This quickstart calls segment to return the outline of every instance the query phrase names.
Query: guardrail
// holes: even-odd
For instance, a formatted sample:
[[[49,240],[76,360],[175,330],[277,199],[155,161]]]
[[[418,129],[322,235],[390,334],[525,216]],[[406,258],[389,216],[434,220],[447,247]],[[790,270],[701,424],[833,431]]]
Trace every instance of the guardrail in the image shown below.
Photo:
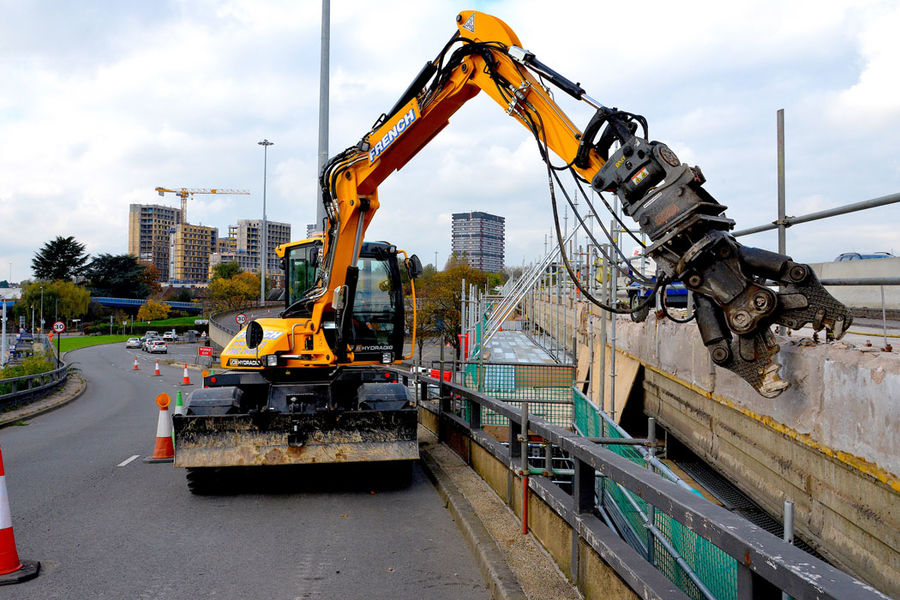
[[[733,559],[737,566],[737,600],[774,596],[780,590],[796,598],[867,599],[887,598],[878,591],[742,518],[614,452],[560,426],[528,414],[527,402],[521,409],[458,384],[426,376],[400,372],[401,376],[414,378],[420,407],[438,416],[438,436],[443,442],[452,436],[463,435],[509,469],[517,478],[527,477],[526,490],[538,497],[569,526],[580,541],[589,546],[640,596],[646,598],[689,598],[611,528],[599,515],[598,490],[604,490],[604,480],[613,482],[716,546]],[[573,465],[574,479],[571,492],[556,484],[551,476],[533,474],[522,448],[534,435],[539,436]],[[508,418],[508,443],[501,443],[483,431],[483,416],[488,412]],[[429,390],[437,393],[437,398],[429,397]]]
[[[69,365],[63,364],[56,369],[43,373],[0,380],[0,411],[9,410],[32,402],[44,396],[66,383]]]

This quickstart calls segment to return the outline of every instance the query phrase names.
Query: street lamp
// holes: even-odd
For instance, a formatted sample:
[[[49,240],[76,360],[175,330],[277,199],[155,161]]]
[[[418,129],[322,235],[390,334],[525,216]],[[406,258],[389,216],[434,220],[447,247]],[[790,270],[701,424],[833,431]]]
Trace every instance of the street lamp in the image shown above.
[[[43,312],[43,292],[44,288],[42,284],[40,287],[41,293],[40,317],[40,335],[43,335],[43,327],[44,323]]]
[[[265,302],[265,286],[267,255],[268,254],[267,243],[266,199],[266,182],[267,160],[267,147],[275,144],[265,139],[257,144],[264,147],[264,177],[263,200],[263,215],[261,237],[260,268],[260,303],[262,307]]]

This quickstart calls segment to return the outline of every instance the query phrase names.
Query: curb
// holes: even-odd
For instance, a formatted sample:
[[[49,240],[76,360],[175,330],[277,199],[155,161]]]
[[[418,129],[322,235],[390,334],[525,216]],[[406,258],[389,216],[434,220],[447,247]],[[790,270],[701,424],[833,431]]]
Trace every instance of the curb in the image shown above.
[[[67,398],[61,400],[50,405],[44,406],[22,415],[6,418],[0,418],[0,429],[13,425],[18,422],[29,420],[38,416],[51,412],[68,404],[83,395],[87,388],[88,381],[80,375],[69,374],[68,377],[78,377],[82,383],[78,391]]]
[[[501,600],[525,600],[526,596],[506,561],[504,556],[494,539],[486,529],[470,504],[438,463],[432,456],[427,448],[421,448],[420,455],[423,469],[443,499],[464,538],[470,547],[486,582],[492,599]]]

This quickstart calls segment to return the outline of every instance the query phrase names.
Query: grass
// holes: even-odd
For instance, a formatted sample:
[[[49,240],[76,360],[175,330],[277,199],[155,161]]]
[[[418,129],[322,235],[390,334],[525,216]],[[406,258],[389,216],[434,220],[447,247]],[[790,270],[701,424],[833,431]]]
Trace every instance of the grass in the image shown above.
[[[104,344],[125,342],[129,337],[140,337],[130,335],[112,334],[114,335],[90,336],[74,336],[70,337],[63,335],[60,344],[61,353],[80,348]],[[52,344],[56,345],[56,339]]]
[[[185,317],[177,317],[161,320],[151,321],[151,326],[170,327],[176,327],[180,326],[185,327],[194,327],[195,325],[194,320],[202,317],[198,316],[187,316]]]

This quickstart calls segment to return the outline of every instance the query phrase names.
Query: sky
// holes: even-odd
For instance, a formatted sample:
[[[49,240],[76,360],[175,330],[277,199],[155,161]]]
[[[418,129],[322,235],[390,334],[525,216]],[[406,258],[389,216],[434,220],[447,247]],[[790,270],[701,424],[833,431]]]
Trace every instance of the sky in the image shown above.
[[[0,1],[0,279],[30,279],[30,260],[42,244],[58,235],[76,237],[90,253],[126,253],[129,203],[179,205],[175,195],[157,196],[155,186],[247,189],[251,196],[195,196],[188,205],[189,222],[220,227],[220,236],[239,219],[261,217],[264,174],[262,139],[274,141],[267,156],[267,218],[290,223],[296,240],[315,219],[321,19],[320,0]],[[580,85],[597,101],[648,117],[651,138],[666,142],[686,162],[702,167],[710,190],[741,230],[776,219],[776,110],[785,110],[787,214],[795,216],[900,192],[900,2],[866,1],[643,2],[627,9],[596,1],[383,1],[332,0],[329,155],[355,144],[456,30],[455,16],[462,9],[476,9],[502,18],[537,58]],[[387,241],[442,267],[449,255],[452,212],[484,211],[506,217],[506,265],[519,266],[540,258],[553,225],[546,174],[532,136],[482,93],[459,110],[443,133],[379,187],[380,207],[366,238]],[[828,262],[844,251],[900,251],[900,204],[788,229],[787,252],[800,262]],[[557,92],[556,99],[582,129],[594,110]],[[745,244],[776,250],[774,232],[739,238]]]

